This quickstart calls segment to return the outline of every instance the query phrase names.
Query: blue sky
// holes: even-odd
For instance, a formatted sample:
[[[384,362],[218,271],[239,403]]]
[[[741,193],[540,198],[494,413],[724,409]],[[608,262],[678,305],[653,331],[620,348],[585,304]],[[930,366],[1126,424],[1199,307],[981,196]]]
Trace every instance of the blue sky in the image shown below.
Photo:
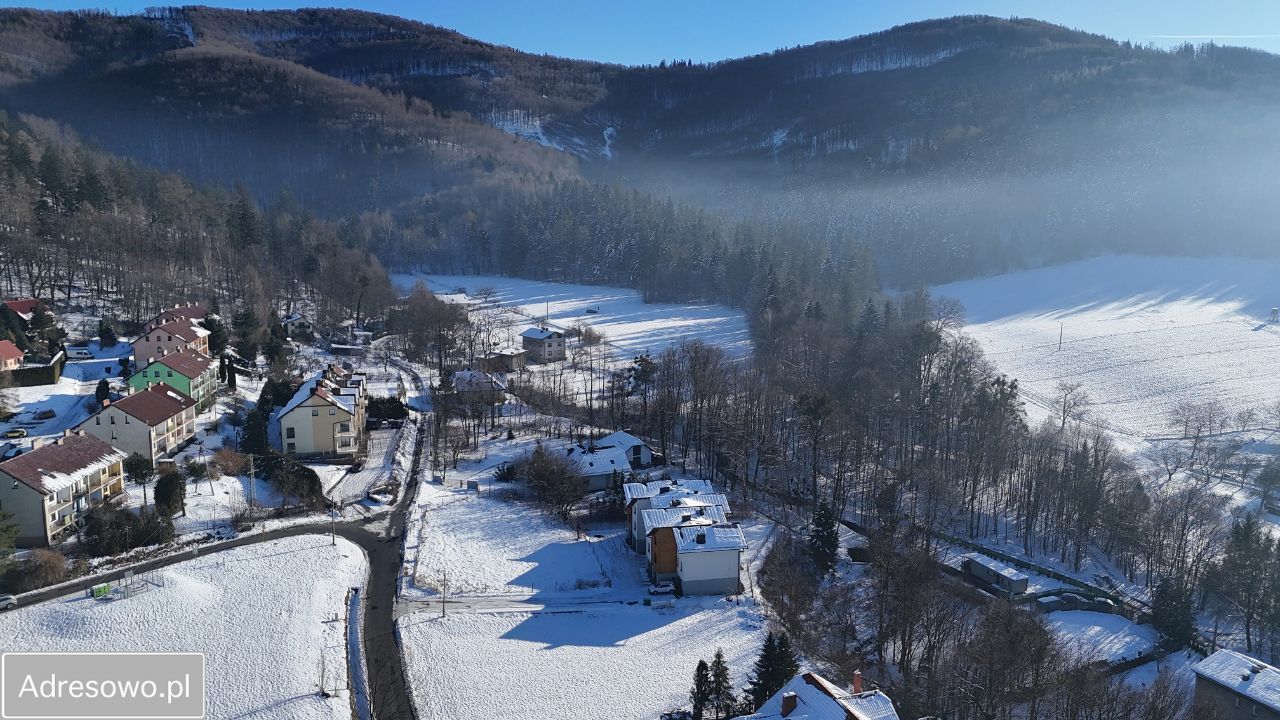
[[[359,5],[364,9],[389,13],[449,27],[476,38],[533,52],[632,64],[682,58],[704,61],[736,57],[817,41],[854,36],[921,19],[971,13],[1037,18],[1142,44],[1175,45],[1185,41],[1243,45],[1280,53],[1280,2],[1266,0],[1043,0],[1015,2],[1007,0],[769,0],[659,0],[610,2],[577,0],[379,0]],[[47,9],[101,8],[124,13],[163,3],[107,0],[43,0],[34,6]],[[299,7],[300,3],[275,0],[205,0],[210,5],[257,9]]]

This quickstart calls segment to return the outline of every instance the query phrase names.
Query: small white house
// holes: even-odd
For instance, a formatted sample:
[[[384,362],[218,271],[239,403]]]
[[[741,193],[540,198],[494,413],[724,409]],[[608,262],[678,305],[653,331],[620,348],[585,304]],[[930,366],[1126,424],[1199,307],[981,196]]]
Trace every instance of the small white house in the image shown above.
[[[740,577],[741,554],[748,547],[744,536],[737,524],[720,524],[709,526],[680,526],[673,528],[677,554],[677,579],[680,592],[684,595],[714,594],[730,595],[739,593],[741,588]]]
[[[523,348],[527,353],[530,360],[544,363],[565,360],[567,356],[565,344],[565,335],[560,331],[544,327],[536,327],[525,330],[521,335]]]
[[[304,315],[295,312],[282,319],[281,324],[285,331],[288,337],[311,337],[314,333],[314,328],[312,324]]]

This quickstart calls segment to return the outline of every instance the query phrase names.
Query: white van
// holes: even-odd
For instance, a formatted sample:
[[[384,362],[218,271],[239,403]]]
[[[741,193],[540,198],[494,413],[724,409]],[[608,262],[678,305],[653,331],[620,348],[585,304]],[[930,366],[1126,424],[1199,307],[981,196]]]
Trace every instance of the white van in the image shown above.
[[[94,357],[92,353],[87,348],[77,347],[67,348],[67,354],[69,358],[76,359],[93,359]]]

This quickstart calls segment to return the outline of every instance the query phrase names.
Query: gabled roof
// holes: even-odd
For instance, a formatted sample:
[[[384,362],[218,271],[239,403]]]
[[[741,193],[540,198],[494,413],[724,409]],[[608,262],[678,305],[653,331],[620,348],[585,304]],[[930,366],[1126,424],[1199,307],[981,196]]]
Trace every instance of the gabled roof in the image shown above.
[[[618,447],[625,450],[638,446],[647,446],[647,443],[635,436],[623,431],[617,431],[593,442],[599,447]]]
[[[87,472],[95,472],[115,462],[124,460],[126,455],[101,439],[88,434],[72,434],[0,463],[0,471],[39,492],[54,493],[70,485]]]
[[[1192,668],[1196,675],[1232,691],[1276,712],[1280,712],[1280,670],[1253,658],[1231,650],[1223,649],[1216,652]]]
[[[201,337],[207,336],[211,333],[203,328],[197,327],[186,321],[182,320],[175,320],[158,325],[143,333],[144,337],[152,332],[158,332],[175,336],[186,342],[193,342]]]
[[[287,316],[281,320],[281,324],[284,325],[292,324],[301,320],[305,320],[305,317],[301,314],[296,312]]]
[[[563,337],[563,333],[553,329],[535,327],[527,329],[521,333],[521,337],[539,340],[545,340],[555,338]]]
[[[338,366],[331,365],[330,367],[317,373],[301,384],[290,400],[278,413],[278,417],[282,418],[312,397],[317,397],[329,404],[342,409],[355,416],[355,408],[358,396],[362,391],[362,387],[341,388],[329,378],[340,374],[343,382],[362,376],[354,376],[344,371]]]
[[[23,360],[24,354],[20,348],[10,340],[5,339],[0,341],[0,360],[4,361],[17,360]]]
[[[185,348],[155,359],[154,363],[159,363],[181,374],[189,379],[195,379],[212,367],[211,359],[199,352]]]
[[[453,387],[455,391],[464,392],[477,392],[496,391],[505,392],[507,388],[505,384],[488,373],[468,370],[456,371],[453,376]]]
[[[713,488],[709,481],[696,479],[690,480],[680,480],[668,479],[638,483],[627,483],[623,484],[624,504],[628,505],[637,500],[655,497],[664,493],[665,487],[667,494],[677,489],[689,493],[713,493]]]
[[[166,384],[160,383],[129,395],[114,403],[113,406],[151,427],[158,425],[194,406],[195,400]]]
[[[664,527],[703,525],[710,525],[727,522],[724,512],[721,508],[714,506],[708,507],[684,507],[655,509],[651,508],[642,511],[644,526],[653,530]]]
[[[6,301],[2,305],[21,317],[25,321],[30,321],[34,315],[35,311],[40,307],[41,303],[38,299],[28,298],[19,298]]]
[[[196,303],[188,303],[184,305],[175,305],[174,307],[161,310],[148,325],[155,326],[168,323],[177,320],[187,321],[204,319],[208,314],[205,307]]]
[[[804,673],[794,677],[780,690],[763,704],[757,713],[743,718],[742,720],[854,720],[900,720],[891,700],[877,689],[855,694],[846,692],[815,673]],[[794,695],[795,708],[783,715],[783,705],[787,695]]]
[[[704,552],[747,549],[747,543],[741,530],[737,525],[720,524],[712,526],[680,525],[673,528],[678,553]]]

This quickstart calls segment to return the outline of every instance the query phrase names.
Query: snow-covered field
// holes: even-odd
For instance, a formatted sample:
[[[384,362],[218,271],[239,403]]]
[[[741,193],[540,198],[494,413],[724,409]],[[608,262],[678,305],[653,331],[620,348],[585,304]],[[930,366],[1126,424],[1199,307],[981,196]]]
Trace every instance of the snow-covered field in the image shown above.
[[[340,538],[335,548],[325,536],[301,536],[233,549],[158,570],[146,591],[128,598],[100,602],[78,595],[15,610],[0,616],[0,647],[15,651],[158,651],[205,652],[207,711],[209,718],[350,718],[351,712],[346,686],[345,601],[349,587],[363,587],[368,567],[360,548]],[[340,691],[328,699],[318,696],[322,665],[330,692]]]
[[[723,648],[736,686],[744,685],[763,638],[763,618],[757,607],[720,600],[715,608],[698,605],[661,609],[630,606],[576,612],[451,614],[444,618],[424,613],[402,618],[399,622],[415,704],[422,720],[443,720],[466,717],[520,720],[528,718],[611,718],[619,720],[650,720],[665,710],[687,704],[687,692],[698,659],[710,660],[717,648]]]
[[[642,593],[643,557],[625,546],[623,528],[607,531],[594,530],[581,539],[563,523],[524,503],[481,497],[466,491],[445,491],[426,507],[425,531],[419,539],[413,578],[416,589],[429,593],[438,593],[447,579],[449,596],[510,595],[539,598],[591,590],[630,590],[632,597]]]
[[[1086,662],[1104,660],[1113,662],[1134,658],[1154,648],[1158,638],[1155,629],[1149,625],[1138,625],[1119,615],[1086,611],[1060,611],[1051,613],[1047,617],[1050,628],[1068,648]]]
[[[708,304],[644,304],[638,291],[620,288],[554,283],[493,276],[465,276],[403,274],[391,276],[397,287],[406,292],[420,278],[436,294],[448,295],[461,288],[474,297],[481,288],[493,289],[491,301],[526,316],[530,322],[513,324],[500,344],[520,345],[519,333],[537,318],[545,317],[552,326],[564,328],[583,322],[604,333],[609,343],[625,358],[647,351],[655,355],[669,346],[696,339],[721,347],[732,357],[746,357],[752,348],[743,312],[728,307]]]
[[[1180,401],[1220,400],[1231,414],[1248,408],[1263,412],[1280,398],[1280,325],[1267,322],[1272,307],[1280,304],[1280,262],[1244,259],[1112,256],[938,286],[934,296],[956,298],[965,305],[968,332],[981,343],[988,357],[1003,372],[1018,379],[1034,420],[1049,415],[1058,383],[1081,382],[1094,402],[1093,417],[1131,440],[1170,435],[1167,414]],[[1270,431],[1258,431],[1259,440],[1270,436]]]

